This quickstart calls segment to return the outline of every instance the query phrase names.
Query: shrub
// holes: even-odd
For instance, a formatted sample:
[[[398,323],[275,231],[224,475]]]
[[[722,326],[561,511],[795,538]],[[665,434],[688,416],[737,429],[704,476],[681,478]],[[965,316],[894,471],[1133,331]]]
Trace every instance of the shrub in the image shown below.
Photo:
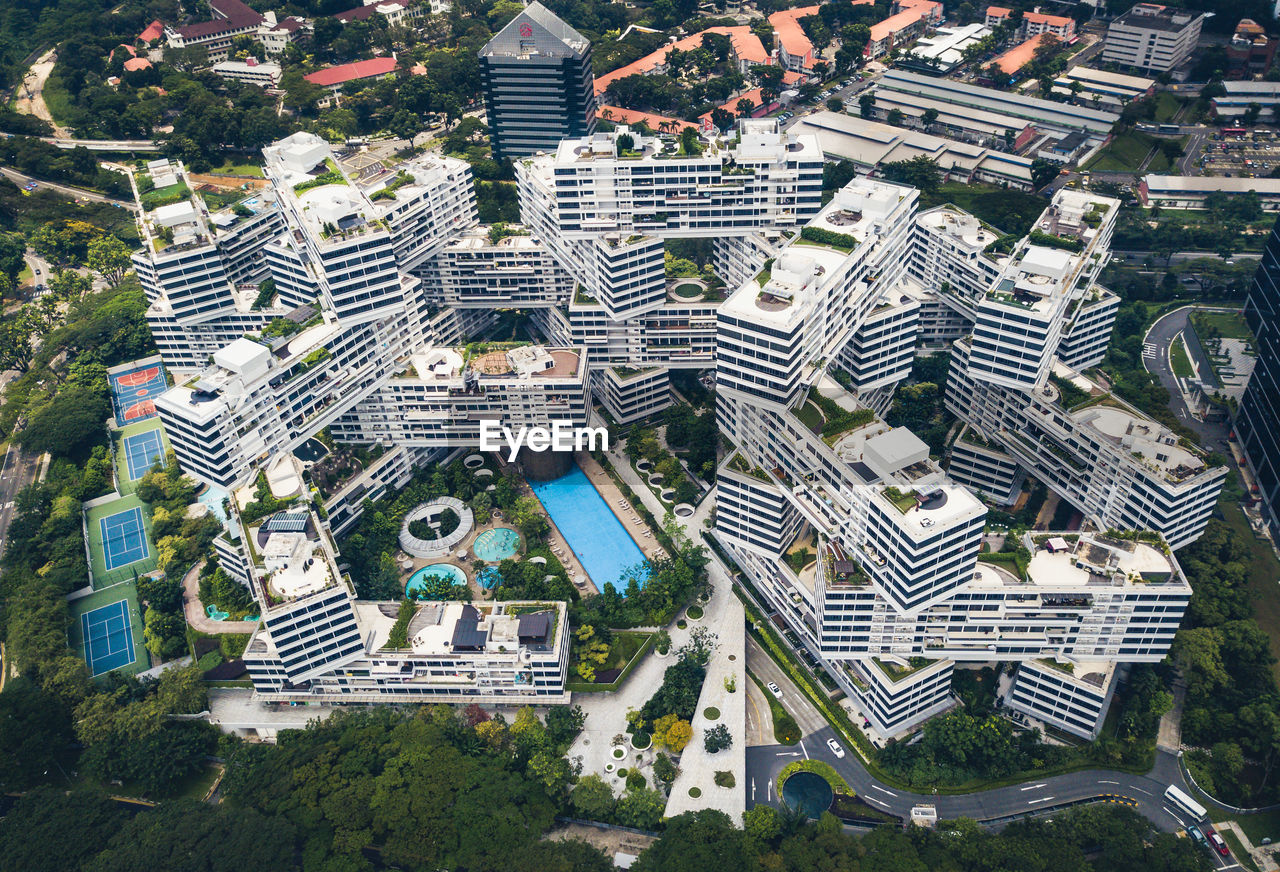
[[[705,709],[703,713],[707,719],[713,721],[718,720],[720,716],[720,710],[716,707],[712,706]]]
[[[661,752],[656,755],[653,766],[655,778],[660,782],[669,784],[673,781],[678,773],[678,768],[667,754]]]
[[[714,775],[714,781],[717,786],[728,788],[733,788],[736,784],[736,779],[731,771],[716,771]]]
[[[687,618],[691,620],[698,620],[702,618],[704,614],[703,610],[700,606],[694,605],[689,607],[686,613]]]
[[[626,784],[629,791],[639,790],[647,787],[647,782],[642,772],[637,769],[633,769],[626,776]]]
[[[726,724],[718,724],[704,732],[704,748],[709,754],[714,754],[732,747],[732,736]]]
[[[642,730],[633,734],[631,741],[632,747],[638,750],[643,750],[649,748],[652,743],[652,738],[651,734]]]
[[[801,232],[801,238],[806,241],[828,246],[846,251],[850,251],[858,245],[858,240],[851,235],[813,227],[804,227]]]
[[[686,629],[688,625],[686,620],[682,619],[677,622],[677,627],[680,629]]]
[[[701,789],[695,786],[690,788],[688,792],[688,795],[693,798],[698,798],[702,795]]]

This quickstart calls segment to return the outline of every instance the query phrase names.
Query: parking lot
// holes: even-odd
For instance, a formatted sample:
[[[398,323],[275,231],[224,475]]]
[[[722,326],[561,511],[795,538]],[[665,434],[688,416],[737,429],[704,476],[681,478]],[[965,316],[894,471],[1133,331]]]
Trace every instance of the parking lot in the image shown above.
[[[1271,170],[1280,165],[1280,141],[1268,137],[1233,137],[1228,139],[1206,140],[1199,164],[1205,174],[1243,176],[1266,176]]]

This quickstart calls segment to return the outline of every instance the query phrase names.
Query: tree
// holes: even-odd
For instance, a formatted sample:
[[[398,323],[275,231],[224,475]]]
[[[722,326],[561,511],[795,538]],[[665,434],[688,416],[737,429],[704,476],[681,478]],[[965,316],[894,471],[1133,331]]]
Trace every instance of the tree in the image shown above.
[[[937,162],[923,155],[920,155],[911,159],[887,163],[881,166],[881,173],[888,180],[912,186],[925,193],[933,193],[940,187],[942,174]]]
[[[666,805],[666,798],[662,792],[653,789],[641,788],[633,790],[628,790],[618,802],[616,808],[616,817],[621,824],[641,829],[652,830],[661,819]]]
[[[860,115],[863,119],[870,119],[874,116],[875,96],[873,92],[867,91],[860,95],[858,99]]]
[[[589,820],[608,821],[612,815],[616,802],[612,789],[599,775],[589,774],[581,777],[570,793],[570,800],[577,814]]]
[[[1031,168],[1032,184],[1034,188],[1039,189],[1058,176],[1061,168],[1056,164],[1042,158],[1037,158],[1033,160]]]
[[[676,753],[682,752],[692,738],[692,728],[688,721],[677,720],[665,731],[663,743],[666,747]]]
[[[836,112],[842,112],[844,109],[844,103],[839,97],[831,97],[826,102],[826,107],[829,111]]]
[[[693,872],[699,870],[715,869],[719,872],[744,872],[757,866],[750,862],[744,847],[745,833],[735,827],[731,819],[721,811],[704,809],[679,815],[669,820],[663,834],[631,867],[638,872]],[[789,852],[785,866],[780,863],[777,868],[800,869],[839,869],[858,868],[844,858],[844,862],[830,864]],[[894,869],[913,868],[903,865],[878,865],[873,868]]]
[[[922,115],[923,130],[930,131],[940,115],[938,111],[935,107],[930,107],[925,109]]]
[[[903,112],[898,108],[894,107],[887,113],[887,123],[893,126],[901,126],[905,116]]]
[[[713,754],[732,747],[732,736],[726,724],[718,724],[704,732],[704,748],[707,753]]]
[[[130,266],[130,251],[116,236],[104,234],[88,244],[87,259],[88,266],[110,284],[118,283]]]
[[[104,392],[81,384],[67,384],[62,387],[50,402],[32,415],[26,427],[16,437],[29,451],[48,452],[58,457],[85,458],[90,448],[105,436],[104,422],[110,414],[110,406]]]
[[[752,101],[743,97],[736,102],[735,108],[739,118],[750,118],[755,107]]]

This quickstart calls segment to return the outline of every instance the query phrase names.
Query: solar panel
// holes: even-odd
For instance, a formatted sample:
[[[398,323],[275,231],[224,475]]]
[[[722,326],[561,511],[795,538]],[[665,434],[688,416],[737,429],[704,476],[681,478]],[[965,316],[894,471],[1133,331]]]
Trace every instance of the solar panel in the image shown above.
[[[308,516],[306,512],[296,513],[278,513],[264,522],[262,529],[271,532],[300,532],[305,530]]]

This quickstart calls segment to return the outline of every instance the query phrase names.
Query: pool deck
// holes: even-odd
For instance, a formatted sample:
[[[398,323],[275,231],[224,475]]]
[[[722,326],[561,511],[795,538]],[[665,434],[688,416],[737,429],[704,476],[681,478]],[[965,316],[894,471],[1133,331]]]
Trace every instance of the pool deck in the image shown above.
[[[647,558],[655,559],[668,556],[663,548],[654,537],[646,538],[644,534],[650,532],[650,528],[641,518],[613,481],[588,452],[578,452],[575,457],[579,466],[604,499],[608,506]],[[628,507],[625,511],[620,505],[620,501],[626,503]]]

